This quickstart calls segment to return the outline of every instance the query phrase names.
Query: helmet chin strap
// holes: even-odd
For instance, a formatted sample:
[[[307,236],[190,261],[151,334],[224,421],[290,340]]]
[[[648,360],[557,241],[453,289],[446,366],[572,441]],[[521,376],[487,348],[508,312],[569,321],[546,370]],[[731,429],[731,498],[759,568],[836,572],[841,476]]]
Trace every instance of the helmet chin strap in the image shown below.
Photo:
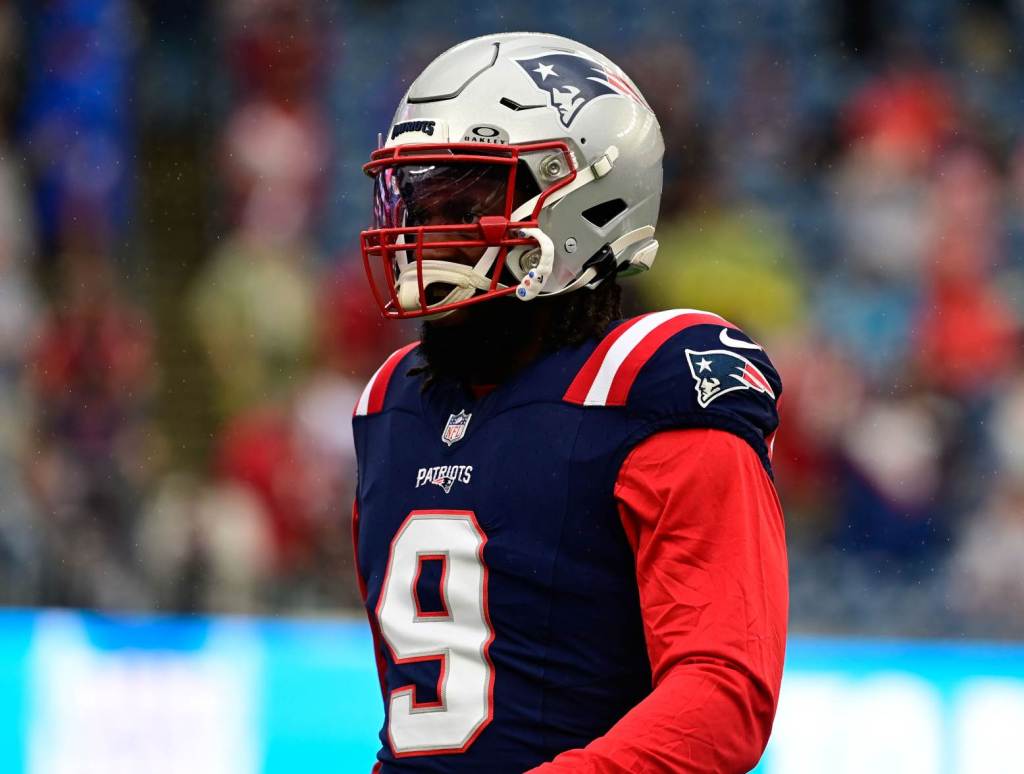
[[[528,272],[517,289],[516,297],[524,301],[532,299],[542,292],[544,284],[552,270],[554,249],[551,240],[540,229],[523,229],[524,233],[534,237],[541,245],[541,258],[536,269]],[[654,226],[645,226],[626,233],[608,245],[614,261],[618,266],[618,257],[627,247],[645,240],[651,240],[651,259],[653,262],[653,252],[657,247],[657,242],[651,239],[655,231]],[[599,271],[597,267],[589,267],[571,282],[561,289],[548,292],[546,295],[558,295],[576,290],[581,287],[587,286],[597,278]]]
[[[537,265],[533,268],[527,271],[517,287],[515,297],[525,302],[531,300],[541,293],[544,285],[550,277],[553,269],[554,255],[554,245],[551,239],[539,228],[525,228],[521,230],[524,235],[535,239],[538,243],[540,250],[540,255]]]
[[[500,246],[489,246],[473,267],[449,261],[422,260],[423,289],[436,282],[452,285],[452,290],[441,300],[434,304],[428,304],[427,309],[467,300],[481,290],[487,291],[492,281],[486,276],[493,266],[499,254]],[[523,228],[520,233],[536,240],[541,251],[537,265],[526,272],[516,287],[515,296],[520,300],[529,301],[541,294],[552,274],[555,250],[553,240],[539,228]],[[577,172],[576,178],[569,184],[553,192],[545,201],[545,207],[550,206],[572,192],[608,174],[619,156],[619,150],[611,145],[593,164]],[[401,268],[397,283],[399,305],[406,310],[420,309],[419,276],[415,263]],[[611,244],[612,253],[617,257],[625,247],[652,236],[655,228],[647,226],[627,233]],[[593,281],[598,271],[592,267],[587,269],[565,287],[545,294],[554,295],[575,290]],[[510,222],[520,221],[531,214],[541,195],[539,194],[517,208],[510,216]],[[437,312],[433,317],[438,320],[453,310]],[[520,247],[509,251],[508,257],[526,249]],[[499,283],[497,287],[504,290],[507,286]]]
[[[496,261],[500,251],[500,246],[491,246],[486,248],[474,266],[470,267],[455,262],[431,259],[422,261],[422,273],[424,290],[432,283],[444,283],[454,287],[443,299],[427,307],[442,306],[471,298],[479,290],[489,290],[491,281],[487,276]],[[405,310],[420,309],[419,290],[419,279],[415,263],[402,267],[397,281],[399,305]],[[531,213],[536,200],[536,196],[515,210],[510,217],[510,221],[519,220]],[[540,243],[542,238],[548,243],[550,252],[548,264],[553,262],[554,249],[551,240],[538,229],[527,229]],[[435,319],[448,315],[450,311],[437,313]],[[497,287],[503,290],[509,286],[499,283]]]
[[[626,248],[632,245],[646,240],[650,240],[648,247],[642,248],[646,253],[645,257],[652,262],[659,243],[652,239],[655,232],[655,227],[648,225],[633,230],[624,234],[608,245],[616,265],[621,269],[619,257]],[[564,288],[555,294],[573,291],[583,286],[588,286],[596,278],[599,272],[598,268],[593,266],[588,268]]]
[[[431,260],[423,261],[422,272],[424,290],[434,283],[452,284],[453,288],[437,305],[453,303],[471,298],[479,290],[487,290],[490,286],[490,281],[472,267],[450,261]],[[398,281],[398,299],[402,309],[420,309],[419,276],[416,265],[408,265],[401,271]]]
[[[439,306],[458,302],[472,297],[479,290],[489,290],[490,280],[478,269],[485,261],[486,256],[473,268],[461,264],[445,261],[424,261],[422,270],[424,288],[433,283],[445,283],[454,287],[440,302],[428,306]],[[522,229],[523,234],[535,238],[540,246],[541,256],[537,266],[526,273],[516,290],[515,296],[521,300],[528,301],[538,296],[551,273],[553,266],[554,246],[552,241],[541,229]],[[650,241],[647,251],[651,262],[658,245],[652,238],[655,232],[654,227],[649,225],[629,231],[608,245],[614,260],[618,263],[618,257],[626,248],[643,241]],[[419,286],[416,268],[413,264],[402,270],[399,279],[399,302],[404,309],[419,309]],[[562,289],[550,292],[546,295],[557,295],[573,291],[590,284],[598,275],[597,267],[589,267]],[[432,318],[438,319],[449,314],[452,310],[437,312]],[[488,252],[497,251],[497,248],[488,248]]]

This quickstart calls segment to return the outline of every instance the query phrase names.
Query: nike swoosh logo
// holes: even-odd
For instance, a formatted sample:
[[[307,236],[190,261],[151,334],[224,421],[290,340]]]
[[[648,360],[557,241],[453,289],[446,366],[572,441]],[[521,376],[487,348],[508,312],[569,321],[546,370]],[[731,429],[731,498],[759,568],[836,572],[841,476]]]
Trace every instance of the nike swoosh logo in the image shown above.
[[[719,337],[722,344],[729,347],[741,349],[762,350],[763,348],[756,344],[734,338],[729,334],[729,329],[723,328]]]

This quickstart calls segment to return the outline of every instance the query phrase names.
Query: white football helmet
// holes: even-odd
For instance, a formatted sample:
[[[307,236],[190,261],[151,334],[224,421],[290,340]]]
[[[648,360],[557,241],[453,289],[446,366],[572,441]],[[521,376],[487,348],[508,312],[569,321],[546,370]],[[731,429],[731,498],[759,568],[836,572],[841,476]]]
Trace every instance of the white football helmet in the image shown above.
[[[376,299],[386,317],[436,315],[489,298],[512,294],[523,301],[597,285],[609,275],[642,271],[651,267],[658,247],[654,235],[662,186],[663,141],[657,119],[635,85],[613,62],[592,49],[560,36],[532,33],[505,33],[471,39],[441,54],[412,84],[364,171],[374,178],[374,225],[361,234],[362,258]]]

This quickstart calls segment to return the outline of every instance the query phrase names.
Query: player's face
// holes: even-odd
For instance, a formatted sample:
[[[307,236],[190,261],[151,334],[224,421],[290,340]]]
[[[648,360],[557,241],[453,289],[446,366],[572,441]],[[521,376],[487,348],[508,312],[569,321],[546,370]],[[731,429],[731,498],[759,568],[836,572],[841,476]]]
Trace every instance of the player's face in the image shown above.
[[[401,226],[450,226],[445,231],[428,231],[422,236],[425,244],[477,238],[477,230],[473,227],[482,216],[505,215],[508,189],[509,170],[507,166],[478,164],[451,165],[407,166],[395,168],[392,184],[400,197]],[[424,249],[423,256],[425,260],[446,260],[473,266],[484,253],[484,247],[463,247],[445,246]],[[471,228],[459,229],[464,225]]]
[[[520,160],[518,169],[506,161],[473,160],[439,161],[433,159],[421,163],[407,162],[379,168],[374,177],[374,228],[384,232],[379,242],[387,246],[390,274],[381,285],[394,285],[395,278],[414,270],[420,258],[427,265],[460,264],[473,270],[487,272],[501,256],[486,255],[490,247],[477,223],[486,216],[509,219],[517,208],[541,193],[527,164]],[[444,282],[427,280],[422,291],[427,305],[441,303],[455,286]],[[500,283],[515,284],[515,279],[506,267],[502,267]],[[485,266],[477,268],[486,257]]]
[[[379,225],[393,228],[446,226],[445,230],[430,230],[422,234],[424,260],[447,261],[474,267],[486,249],[481,246],[456,246],[452,242],[478,240],[477,228],[459,229],[464,225],[471,228],[483,215],[505,215],[508,186],[508,166],[477,164],[429,164],[400,166],[381,172],[376,179],[376,219]],[[448,286],[433,284],[425,289],[428,303],[438,303],[448,294]],[[416,231],[403,235],[402,241],[413,244],[420,238]],[[410,250],[406,260],[413,264],[417,258]],[[432,244],[447,243],[442,246],[428,247]]]

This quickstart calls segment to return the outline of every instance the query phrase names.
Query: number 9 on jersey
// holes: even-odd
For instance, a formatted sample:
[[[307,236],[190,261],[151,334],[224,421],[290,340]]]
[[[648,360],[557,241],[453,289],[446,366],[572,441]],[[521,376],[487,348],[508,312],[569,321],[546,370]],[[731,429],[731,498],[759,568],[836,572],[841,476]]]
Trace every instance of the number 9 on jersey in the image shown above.
[[[482,558],[486,538],[471,511],[412,511],[394,536],[376,613],[381,633],[396,666],[418,661],[441,660],[436,702],[417,702],[415,685],[407,685],[392,690],[389,699],[388,737],[395,756],[464,752],[491,720],[494,672],[487,652],[494,637],[487,610],[487,570]],[[440,597],[443,601],[443,611],[426,613],[420,610],[416,587],[425,558],[442,562]]]

